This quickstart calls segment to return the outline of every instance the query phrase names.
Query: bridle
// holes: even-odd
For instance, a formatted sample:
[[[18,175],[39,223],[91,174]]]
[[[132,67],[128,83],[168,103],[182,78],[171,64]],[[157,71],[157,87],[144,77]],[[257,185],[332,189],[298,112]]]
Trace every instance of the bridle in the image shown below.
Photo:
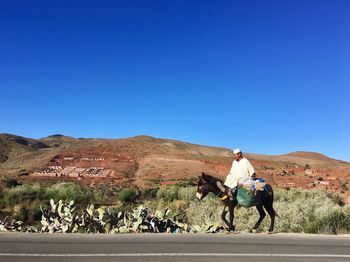
[[[226,200],[228,197],[227,193],[226,192],[222,192],[218,187],[218,193],[217,194],[213,192],[212,193],[216,194],[217,197],[222,201]],[[223,196],[220,196],[221,195]]]

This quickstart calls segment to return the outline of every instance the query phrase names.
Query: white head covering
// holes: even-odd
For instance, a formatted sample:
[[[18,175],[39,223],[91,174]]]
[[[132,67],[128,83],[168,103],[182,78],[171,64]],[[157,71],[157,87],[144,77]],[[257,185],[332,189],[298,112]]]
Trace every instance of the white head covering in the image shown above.
[[[233,153],[236,154],[240,153],[242,151],[238,148],[237,148],[233,150]]]

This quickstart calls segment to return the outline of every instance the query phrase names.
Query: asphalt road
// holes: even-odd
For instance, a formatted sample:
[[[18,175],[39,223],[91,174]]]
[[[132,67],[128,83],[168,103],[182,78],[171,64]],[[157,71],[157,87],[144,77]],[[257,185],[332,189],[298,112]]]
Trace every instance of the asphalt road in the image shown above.
[[[138,234],[113,235],[97,234],[35,234],[13,233],[0,233],[0,261],[18,262],[23,261],[52,261],[56,262],[71,261],[77,262],[86,261],[179,261],[203,262],[210,261],[299,261],[350,261],[350,235],[342,236],[321,236],[294,234],[276,234],[272,235],[260,234]]]

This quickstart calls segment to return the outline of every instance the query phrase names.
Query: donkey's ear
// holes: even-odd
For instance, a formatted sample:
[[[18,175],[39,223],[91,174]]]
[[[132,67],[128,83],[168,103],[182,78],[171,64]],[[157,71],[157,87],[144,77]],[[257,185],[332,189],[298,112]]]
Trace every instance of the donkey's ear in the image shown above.
[[[202,173],[202,177],[205,181],[207,177],[207,176],[203,171]]]

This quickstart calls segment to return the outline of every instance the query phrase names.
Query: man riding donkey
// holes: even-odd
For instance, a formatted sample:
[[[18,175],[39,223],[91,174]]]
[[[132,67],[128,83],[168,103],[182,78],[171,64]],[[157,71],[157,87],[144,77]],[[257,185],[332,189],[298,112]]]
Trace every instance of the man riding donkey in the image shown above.
[[[271,219],[271,221],[268,233],[273,232],[276,213],[273,207],[273,200],[274,196],[272,187],[266,183],[263,179],[256,178],[255,171],[252,165],[247,159],[243,157],[242,152],[238,149],[234,149],[234,161],[225,181],[224,183],[219,179],[204,173],[199,178],[197,186],[197,198],[201,200],[210,193],[217,195],[222,202],[224,206],[221,216],[222,219],[228,227],[228,231],[235,231],[234,220],[234,208],[241,206],[249,208],[255,206],[259,213],[259,218],[251,231],[255,233],[266,215],[264,209],[267,211]],[[229,220],[225,217],[229,213]]]
[[[254,191],[255,195],[255,201],[259,201],[259,192],[265,185],[265,181],[262,179],[257,179],[254,168],[248,159],[244,158],[241,150],[238,148],[233,150],[234,155],[234,159],[233,163],[224,183],[229,189],[227,193],[228,197],[233,200],[237,189],[241,187],[245,188],[249,191]],[[223,193],[225,191],[225,187],[218,180],[217,185]]]

